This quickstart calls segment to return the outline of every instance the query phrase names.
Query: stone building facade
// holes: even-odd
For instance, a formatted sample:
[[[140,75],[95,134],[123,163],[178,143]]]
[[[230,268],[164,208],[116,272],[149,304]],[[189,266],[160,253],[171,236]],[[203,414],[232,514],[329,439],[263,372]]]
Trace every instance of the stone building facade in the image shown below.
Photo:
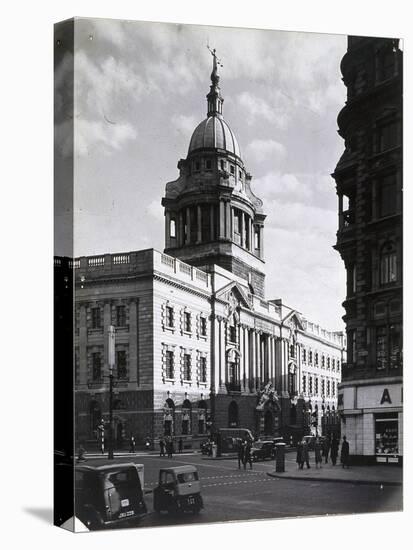
[[[264,226],[265,218],[262,201],[251,191],[251,175],[246,171],[236,138],[222,114],[223,99],[220,90],[215,54],[210,91],[207,97],[207,118],[197,126],[192,136],[187,157],[178,162],[179,178],[167,184],[162,203],[165,209],[165,253],[153,249],[80,258],[73,260],[75,288],[75,370],[77,439],[92,443],[108,416],[108,330],[115,326],[115,360],[114,433],[119,446],[133,433],[140,442],[147,437],[155,442],[163,435],[182,437],[190,444],[222,427],[250,428],[256,436],[300,436],[334,423],[345,342],[343,333],[326,331],[277,299],[265,300]]]
[[[354,460],[365,462],[400,462],[403,454],[402,379],[402,123],[402,55],[398,40],[355,37],[348,37],[348,48],[341,65],[343,80],[347,88],[347,103],[338,116],[339,133],[345,139],[345,150],[334,172],[339,202],[339,223],[336,248],[343,259],[347,273],[347,295],[344,303],[348,345],[347,362],[343,368],[343,379],[339,392],[339,406],[343,420],[342,430],[346,433]]]

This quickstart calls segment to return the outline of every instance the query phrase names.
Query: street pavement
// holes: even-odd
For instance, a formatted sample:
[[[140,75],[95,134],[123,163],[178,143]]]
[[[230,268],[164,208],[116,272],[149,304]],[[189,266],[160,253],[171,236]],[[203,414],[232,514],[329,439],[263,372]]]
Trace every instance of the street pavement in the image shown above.
[[[346,484],[331,478],[327,484],[321,479],[294,479],[292,475],[285,479],[271,476],[275,469],[274,461],[257,462],[253,464],[253,469],[239,470],[236,459],[216,460],[197,454],[175,454],[172,459],[151,454],[115,458],[114,462],[134,462],[144,465],[145,487],[145,498],[149,514],[141,521],[140,526],[157,526],[242,520],[280,518],[303,516],[346,514],[374,512],[402,511],[402,487],[377,483],[365,485],[349,477]],[[185,514],[180,516],[159,515],[153,512],[152,490],[156,486],[160,468],[185,464],[195,465],[198,469],[205,509],[199,515]],[[296,472],[295,455],[287,452],[286,459],[286,471]],[[105,459],[87,459],[87,464],[96,465],[109,462]],[[355,472],[350,468],[343,475],[350,474],[355,478]],[[341,467],[336,465],[337,475],[343,474]]]

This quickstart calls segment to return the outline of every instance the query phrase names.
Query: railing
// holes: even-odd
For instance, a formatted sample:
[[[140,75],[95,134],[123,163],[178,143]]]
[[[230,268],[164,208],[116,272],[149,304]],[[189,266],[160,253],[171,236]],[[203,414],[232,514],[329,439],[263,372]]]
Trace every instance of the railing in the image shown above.
[[[161,262],[166,265],[173,268],[174,266],[174,258],[164,254],[161,254]]]
[[[113,256],[112,257],[112,263],[115,265],[125,264],[129,264],[130,262],[130,255],[128,254],[117,254]]]
[[[104,256],[94,256],[96,257],[92,257],[88,258],[88,267],[99,267],[104,265],[105,261],[105,260]]]
[[[189,275],[191,274],[191,266],[188,265],[180,262],[179,265],[179,269],[180,271]]]

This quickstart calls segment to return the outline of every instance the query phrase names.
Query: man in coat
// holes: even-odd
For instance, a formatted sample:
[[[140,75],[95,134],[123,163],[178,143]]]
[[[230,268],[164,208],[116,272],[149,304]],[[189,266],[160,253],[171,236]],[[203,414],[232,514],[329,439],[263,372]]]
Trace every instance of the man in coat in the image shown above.
[[[237,444],[237,452],[238,464],[238,468],[241,469],[241,465],[244,464],[244,448],[243,441],[242,439],[238,439]]]
[[[339,446],[339,442],[337,437],[336,434],[333,434],[333,436],[331,444],[331,451],[330,453],[331,459],[333,466],[335,466],[337,461],[338,451]]]
[[[243,456],[244,469],[246,469],[246,466],[248,462],[250,466],[250,469],[252,469],[252,442],[247,440],[243,446],[244,448],[244,458]]]
[[[343,469],[346,465],[348,469],[349,467],[349,444],[346,438],[346,436],[343,436],[343,438],[341,450],[341,455],[340,457]]]
[[[296,457],[297,467],[302,470],[304,462],[303,461],[303,446],[302,441],[298,441],[297,446],[297,452]]]
[[[302,465],[303,465],[305,461],[308,470],[310,468],[309,459],[309,451],[308,444],[306,440],[303,440],[302,445]]]
[[[327,464],[328,462],[328,458],[330,451],[331,446],[330,437],[328,434],[325,438],[323,445],[323,455],[325,459],[325,463]]]

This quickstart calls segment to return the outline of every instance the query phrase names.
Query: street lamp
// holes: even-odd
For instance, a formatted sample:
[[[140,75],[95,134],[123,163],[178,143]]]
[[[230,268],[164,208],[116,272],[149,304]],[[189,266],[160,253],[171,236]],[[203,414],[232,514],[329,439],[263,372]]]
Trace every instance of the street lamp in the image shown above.
[[[108,455],[108,459],[112,460],[114,458],[113,443],[113,380],[114,376],[113,372],[115,364],[115,329],[111,324],[108,329],[108,355],[109,377],[109,436]]]

